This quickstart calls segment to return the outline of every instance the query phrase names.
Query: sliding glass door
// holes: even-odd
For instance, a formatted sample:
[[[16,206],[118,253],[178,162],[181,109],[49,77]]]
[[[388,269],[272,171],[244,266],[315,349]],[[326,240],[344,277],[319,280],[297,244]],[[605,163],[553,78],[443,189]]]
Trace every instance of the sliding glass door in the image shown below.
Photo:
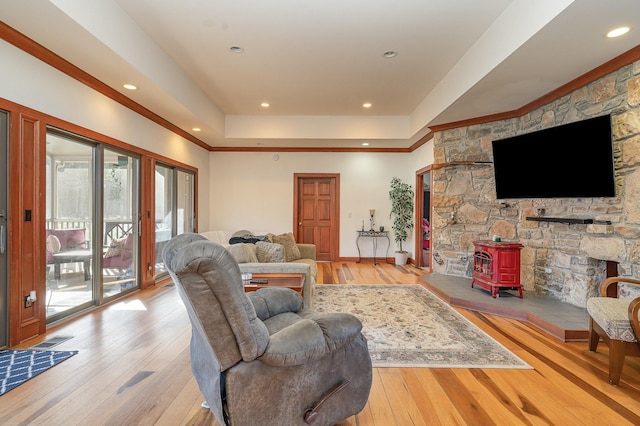
[[[115,296],[124,291],[139,287],[138,273],[139,223],[139,196],[138,191],[139,159],[121,152],[105,149],[103,156],[103,198],[102,243],[104,248],[102,258],[102,296],[106,299]]]
[[[139,288],[139,226],[140,220],[139,167],[140,161],[138,157],[56,129],[49,129],[47,133],[46,192],[46,309],[48,322],[52,322],[91,306],[98,305],[128,291]]]
[[[194,194],[195,188],[195,178],[193,173],[157,163],[155,173],[155,273],[156,277],[166,274],[166,268],[162,260],[162,251],[167,242],[174,236],[182,233],[195,231],[195,198]]]
[[[181,234],[187,232],[194,232],[196,228],[195,225],[195,215],[194,206],[195,195],[194,193],[195,189],[193,173],[187,172],[180,169],[176,170],[177,202],[177,229],[176,234]]]
[[[48,132],[46,150],[46,303],[47,320],[55,320],[90,306],[94,303],[95,298],[92,268],[96,261],[94,246],[96,239],[94,234],[95,214],[95,146],[87,141],[71,138],[55,132]]]

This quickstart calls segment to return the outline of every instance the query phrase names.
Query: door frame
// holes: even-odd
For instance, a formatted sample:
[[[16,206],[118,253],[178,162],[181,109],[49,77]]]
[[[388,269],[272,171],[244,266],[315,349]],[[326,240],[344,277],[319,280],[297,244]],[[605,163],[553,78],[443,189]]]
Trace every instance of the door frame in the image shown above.
[[[335,192],[333,201],[334,209],[335,226],[332,235],[333,246],[331,249],[334,255],[333,262],[340,258],[339,245],[340,231],[340,174],[334,173],[294,173],[293,204],[293,232],[294,238],[297,242],[298,235],[299,211],[298,212],[299,197],[298,197],[300,182],[305,179],[312,178],[331,178],[335,180]]]
[[[432,166],[430,165],[416,171],[416,178],[415,182],[416,186],[415,215],[415,222],[416,226],[414,227],[415,235],[414,239],[415,243],[415,266],[420,268],[423,262],[422,253],[422,229],[421,225],[424,214],[424,174],[430,173],[430,187],[433,188],[433,179]],[[433,219],[433,206],[431,202],[429,202],[430,207],[429,218]],[[429,264],[428,272],[432,272],[432,264],[430,261]],[[433,253],[433,239],[431,238],[431,248],[430,253]],[[433,235],[433,226],[431,226],[431,235]],[[432,192],[430,191],[429,195],[431,199]]]
[[[0,109],[0,169],[4,170],[0,175],[0,245],[3,249],[0,255],[0,348],[8,347],[9,331],[9,294],[8,271],[8,222],[7,218],[8,212],[8,187],[9,183],[8,166],[8,154],[9,138],[8,131],[9,113]]]

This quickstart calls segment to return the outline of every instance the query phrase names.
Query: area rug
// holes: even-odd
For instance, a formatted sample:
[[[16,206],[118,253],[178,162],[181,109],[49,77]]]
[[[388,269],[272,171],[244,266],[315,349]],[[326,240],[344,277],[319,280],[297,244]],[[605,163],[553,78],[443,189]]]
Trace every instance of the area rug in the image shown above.
[[[363,322],[363,333],[367,339],[374,367],[480,368],[530,369],[530,366],[442,301],[432,293],[420,285],[394,285],[364,284],[360,285],[316,285],[313,301],[314,310],[320,312],[347,312],[355,315]]]
[[[76,354],[78,351],[53,351],[31,350],[7,350],[5,351],[0,351],[0,396],[11,390],[35,376]]]

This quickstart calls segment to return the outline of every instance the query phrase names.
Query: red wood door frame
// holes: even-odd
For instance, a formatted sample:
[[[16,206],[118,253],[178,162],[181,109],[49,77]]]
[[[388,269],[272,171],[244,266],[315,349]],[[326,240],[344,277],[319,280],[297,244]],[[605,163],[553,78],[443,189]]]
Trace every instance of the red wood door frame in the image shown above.
[[[424,174],[431,172],[431,166],[424,167],[416,172],[416,195],[415,222],[416,226],[414,227],[415,235],[415,266],[422,267],[423,263],[423,255],[422,246],[423,242],[422,231],[422,219],[424,216]],[[429,262],[429,271],[432,271],[431,262]],[[433,180],[433,174],[431,174],[429,179]],[[430,211],[429,213],[429,218],[433,217]],[[429,206],[433,205],[430,201]],[[431,191],[428,195],[431,196]]]

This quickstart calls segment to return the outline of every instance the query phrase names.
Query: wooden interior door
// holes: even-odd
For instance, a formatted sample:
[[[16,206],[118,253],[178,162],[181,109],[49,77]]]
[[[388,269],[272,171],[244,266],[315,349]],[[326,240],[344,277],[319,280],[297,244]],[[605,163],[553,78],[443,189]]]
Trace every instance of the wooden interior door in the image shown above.
[[[338,255],[339,215],[339,174],[294,174],[294,197],[295,201],[294,226],[296,241],[300,243],[311,243],[316,245],[316,261],[335,261]]]

